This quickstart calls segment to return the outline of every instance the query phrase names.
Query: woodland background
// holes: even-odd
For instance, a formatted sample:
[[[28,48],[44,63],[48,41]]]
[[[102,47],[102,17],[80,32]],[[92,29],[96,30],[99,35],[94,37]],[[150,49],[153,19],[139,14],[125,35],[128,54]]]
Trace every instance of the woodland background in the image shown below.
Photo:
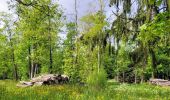
[[[30,79],[38,75],[46,73],[56,73],[70,75],[70,82],[76,83],[77,82],[84,82],[88,81],[89,77],[105,76],[109,79],[116,79],[116,81],[134,83],[145,82],[151,78],[155,78],[170,79],[170,5],[170,0],[110,0],[109,6],[113,8],[112,15],[114,15],[114,21],[110,22],[106,19],[106,14],[104,10],[105,5],[103,0],[98,0],[98,11],[89,13],[81,18],[78,18],[77,13],[77,0],[73,1],[75,4],[74,8],[75,10],[75,20],[65,23],[67,18],[64,14],[63,10],[55,0],[12,0],[8,2],[10,8],[15,14],[15,16],[11,14],[3,12],[0,13],[0,67],[0,79],[4,79],[21,80]],[[64,30],[66,33],[66,38],[61,38],[60,35]],[[135,9],[137,12],[133,13]]]

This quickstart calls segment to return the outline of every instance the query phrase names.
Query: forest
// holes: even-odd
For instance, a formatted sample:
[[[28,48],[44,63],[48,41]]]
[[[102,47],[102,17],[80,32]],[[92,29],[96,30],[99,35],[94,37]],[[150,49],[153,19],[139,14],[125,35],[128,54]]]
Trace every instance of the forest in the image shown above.
[[[166,100],[170,99],[170,87],[161,87],[148,84],[150,79],[157,79],[170,80],[170,0],[95,0],[93,1],[98,10],[97,11],[85,12],[86,14],[80,18],[77,10],[81,8],[77,6],[80,0],[73,0],[74,18],[70,21],[64,10],[58,2],[58,0],[8,0],[8,8],[14,13],[0,12],[0,99],[5,100],[18,100],[22,99],[35,100],[47,99],[54,100],[110,100],[114,99],[119,100],[129,99],[130,100]],[[25,80],[29,80],[42,74],[61,74],[66,75],[70,78],[68,84],[52,86],[47,86],[28,88],[17,88],[15,83]],[[106,14],[106,7],[112,9],[110,15]],[[64,34],[65,38],[60,36]]]

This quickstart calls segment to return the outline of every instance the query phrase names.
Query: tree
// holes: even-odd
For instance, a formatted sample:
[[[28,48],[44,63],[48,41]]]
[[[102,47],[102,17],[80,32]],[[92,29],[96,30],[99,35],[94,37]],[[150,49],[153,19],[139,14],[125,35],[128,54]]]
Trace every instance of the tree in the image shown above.
[[[163,47],[157,45],[165,45],[163,46],[168,47],[168,45],[166,43],[170,40],[168,39],[169,35],[169,27],[170,27],[168,23],[169,23],[169,19],[167,19],[169,15],[169,13],[167,12],[163,13],[162,13],[155,17],[153,21],[151,23],[147,23],[142,26],[141,29],[141,33],[140,33],[138,38],[140,39],[138,40],[141,40],[145,47],[146,46],[150,52],[151,55],[150,55],[152,59],[152,67],[154,71],[153,74],[154,76],[152,77],[158,77],[158,72],[157,67],[158,61],[156,56],[156,52],[159,52],[157,51],[158,49],[156,48],[161,48]]]
[[[75,42],[76,40],[77,32],[76,28],[77,28],[76,24],[72,22],[71,22],[67,24],[67,28],[68,32],[67,33],[67,37],[65,41],[64,42],[64,73],[65,73],[71,76],[71,81],[75,82],[76,81],[77,81],[78,74],[78,70],[77,66],[75,62],[76,56],[77,58],[76,46]]]
[[[29,77],[31,78],[40,73],[42,68],[42,72],[46,72],[53,73],[52,69],[54,68],[53,63],[55,63],[53,54],[57,52],[58,38],[59,29],[61,26],[61,20],[62,12],[59,10],[58,5],[56,2],[52,2],[51,0],[35,1],[30,2],[30,4],[26,4],[24,0],[23,1],[17,0],[16,11],[19,17],[19,19],[17,22],[17,31],[22,34],[20,34],[22,45],[26,45],[22,47],[24,49],[22,50],[27,50],[27,52],[25,56],[27,59],[27,63],[24,64],[27,65],[28,63],[29,69]],[[44,68],[48,66],[50,67],[46,68]],[[49,52],[48,54],[45,52]]]

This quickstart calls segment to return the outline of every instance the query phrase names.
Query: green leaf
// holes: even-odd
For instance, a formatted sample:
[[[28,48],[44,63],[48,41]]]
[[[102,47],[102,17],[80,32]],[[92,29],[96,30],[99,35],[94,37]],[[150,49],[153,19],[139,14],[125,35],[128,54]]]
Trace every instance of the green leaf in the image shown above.
[[[162,2],[162,0],[158,0],[156,3],[156,6],[160,6]]]

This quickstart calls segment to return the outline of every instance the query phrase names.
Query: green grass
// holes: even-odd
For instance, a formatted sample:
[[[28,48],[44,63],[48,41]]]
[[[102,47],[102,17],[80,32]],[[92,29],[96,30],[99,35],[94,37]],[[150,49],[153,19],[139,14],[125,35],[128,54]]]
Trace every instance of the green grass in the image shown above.
[[[20,88],[16,87],[16,82],[10,81],[11,80],[8,80],[4,81],[0,81],[0,100],[170,100],[170,88],[168,87],[164,87],[154,86],[146,84],[136,84],[138,85],[132,84],[119,84],[115,82],[108,82],[107,87],[104,89],[97,89],[91,88],[75,85],[66,85],[46,86],[38,87]]]

